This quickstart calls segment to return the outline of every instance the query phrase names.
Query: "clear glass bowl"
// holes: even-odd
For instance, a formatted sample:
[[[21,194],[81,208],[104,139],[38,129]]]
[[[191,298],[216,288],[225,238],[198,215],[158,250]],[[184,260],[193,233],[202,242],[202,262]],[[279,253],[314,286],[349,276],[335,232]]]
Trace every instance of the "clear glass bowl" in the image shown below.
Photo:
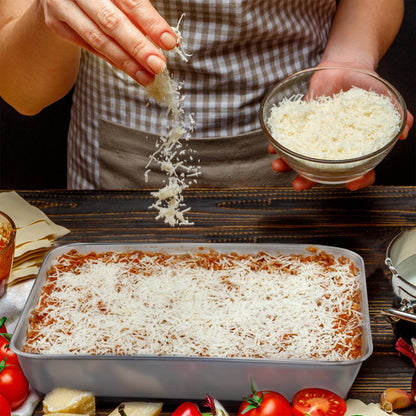
[[[10,275],[14,257],[16,230],[15,222],[5,213],[0,211],[0,280],[0,298],[6,293],[7,285]]]
[[[326,184],[341,184],[357,179],[378,165],[392,149],[404,130],[407,117],[407,109],[403,98],[399,93],[390,83],[373,73],[358,69],[339,67],[318,67],[297,72],[278,83],[265,95],[260,107],[260,120],[261,126],[269,141],[276,150],[277,154],[294,170],[302,176],[315,182]],[[331,96],[341,91],[347,91],[353,86],[387,96],[400,114],[400,128],[397,134],[389,140],[387,144],[371,153],[357,157],[340,160],[318,159],[305,154],[300,154],[282,145],[277,138],[273,136],[268,125],[268,121],[273,106],[277,105],[285,98],[289,98],[298,94],[305,96],[319,84],[318,95],[314,91],[314,96]]]

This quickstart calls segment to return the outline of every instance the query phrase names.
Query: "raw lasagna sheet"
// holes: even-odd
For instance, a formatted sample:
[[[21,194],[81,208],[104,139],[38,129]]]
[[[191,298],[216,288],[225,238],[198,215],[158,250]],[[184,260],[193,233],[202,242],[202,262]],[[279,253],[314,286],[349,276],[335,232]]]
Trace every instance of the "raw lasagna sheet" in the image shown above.
[[[82,253],[73,250],[60,256],[49,269],[37,305],[31,312],[24,351],[45,354],[140,355],[165,356],[240,357],[279,359],[286,358],[328,360],[346,360],[359,358],[362,354],[362,316],[359,271],[351,259],[318,251],[303,255],[260,252],[253,254],[220,253],[214,250],[201,250],[185,254],[145,251],[115,251]]]

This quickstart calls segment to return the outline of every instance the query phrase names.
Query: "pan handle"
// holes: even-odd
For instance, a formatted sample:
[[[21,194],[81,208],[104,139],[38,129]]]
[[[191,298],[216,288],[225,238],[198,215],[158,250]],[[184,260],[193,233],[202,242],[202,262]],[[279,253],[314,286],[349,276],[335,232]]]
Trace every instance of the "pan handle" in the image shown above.
[[[415,289],[414,285],[409,282],[404,278],[402,277],[394,266],[392,261],[390,257],[386,257],[385,263],[389,269],[392,274],[392,287],[395,294],[406,302],[409,300],[403,298],[402,291],[411,299],[415,299],[416,296],[410,292]]]
[[[390,271],[393,275],[399,275],[398,271],[397,271],[393,265],[392,261],[388,256],[385,260],[385,264],[386,264]]]
[[[390,318],[401,319],[414,323],[416,323],[416,315],[412,313],[393,308],[391,308],[386,311],[382,311],[383,315]]]

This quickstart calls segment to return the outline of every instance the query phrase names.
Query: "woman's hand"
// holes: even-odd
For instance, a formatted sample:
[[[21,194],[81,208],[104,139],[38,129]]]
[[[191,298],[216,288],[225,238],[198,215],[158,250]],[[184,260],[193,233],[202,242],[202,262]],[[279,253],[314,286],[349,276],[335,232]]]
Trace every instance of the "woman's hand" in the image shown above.
[[[154,75],[163,71],[166,66],[166,59],[160,49],[169,50],[175,47],[177,42],[177,37],[171,27],[159,14],[148,0],[38,0],[38,4],[44,15],[46,24],[49,29],[63,38],[103,58],[111,64],[122,70],[142,85],[147,85],[154,79]]]
[[[378,63],[393,41],[400,27],[404,11],[404,0],[340,0],[338,4],[330,31],[328,40],[319,66],[347,66],[375,71]],[[347,189],[356,190],[373,184],[375,179],[374,171],[370,171],[360,178],[346,184]],[[293,183],[294,189],[301,190],[310,188],[316,184],[302,177],[297,177]],[[290,169],[282,159],[272,161],[272,168],[278,172],[282,172]],[[407,116],[407,125],[400,139],[405,139],[413,123],[413,117],[408,111]],[[339,90],[347,80],[338,79],[339,83],[328,82],[327,86],[335,86]],[[323,82],[320,92],[328,95],[332,91],[327,91]]]

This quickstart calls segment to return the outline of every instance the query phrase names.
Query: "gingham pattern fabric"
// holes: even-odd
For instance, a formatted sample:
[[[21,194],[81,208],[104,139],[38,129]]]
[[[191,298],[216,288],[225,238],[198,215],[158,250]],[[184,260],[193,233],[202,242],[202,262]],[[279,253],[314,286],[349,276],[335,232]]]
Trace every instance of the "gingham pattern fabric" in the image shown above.
[[[183,49],[190,54],[189,62],[184,62],[176,53],[167,53],[168,68],[176,80],[183,81],[184,107],[187,114],[192,114],[196,122],[195,137],[206,137],[235,135],[259,129],[258,114],[259,105],[264,94],[272,85],[289,74],[318,63],[325,46],[336,5],[334,0],[172,0],[166,1],[156,0],[152,2],[162,16],[174,27],[185,13],[180,29],[183,37]],[[99,188],[98,155],[99,138],[98,133],[99,120],[102,119],[135,129],[156,134],[160,133],[160,122],[165,110],[147,98],[142,88],[127,76],[88,52],[83,51],[79,75],[73,97],[73,105],[68,144],[68,187],[80,189]]]

